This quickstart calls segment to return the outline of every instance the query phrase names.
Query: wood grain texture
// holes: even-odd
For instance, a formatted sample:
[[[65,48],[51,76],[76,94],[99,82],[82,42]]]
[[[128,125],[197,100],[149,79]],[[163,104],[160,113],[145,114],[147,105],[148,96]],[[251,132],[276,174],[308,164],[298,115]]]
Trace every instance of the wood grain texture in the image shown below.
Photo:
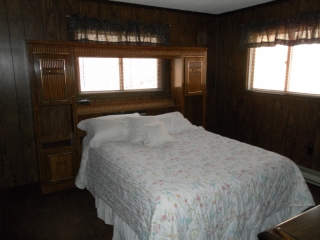
[[[73,161],[73,153],[71,152],[62,152],[64,153],[52,154],[48,155],[49,166],[50,172],[50,183],[55,183],[56,181],[63,180],[70,178],[74,178]]]
[[[167,23],[170,24],[170,45],[173,46],[179,46],[180,41],[179,26],[179,13],[175,12],[171,12],[167,14]]]
[[[27,52],[25,40],[24,25],[24,21],[16,21],[23,15],[21,1],[17,0],[13,0],[7,7],[8,13],[8,20],[10,32],[12,53],[12,61],[14,68],[15,86],[17,94],[17,104],[19,116],[19,128],[21,139],[21,148],[22,158],[19,165],[17,165],[25,175],[25,182],[31,182],[38,179],[37,164],[36,160],[34,136],[31,102],[30,82],[28,78],[28,68],[26,58],[26,52]]]
[[[26,181],[37,181],[36,177],[31,177],[37,173],[37,168],[34,164],[32,145],[34,140],[32,123],[28,119],[28,112],[31,107],[30,101],[25,101],[27,94],[26,78],[22,75],[25,71],[26,52],[20,43],[27,39],[50,40],[67,40],[65,16],[66,12],[113,21],[132,20],[151,23],[170,23],[170,46],[198,46],[197,35],[200,31],[208,33],[208,42],[203,46],[208,48],[207,95],[207,128],[218,133],[266,148],[277,152],[293,159],[300,164],[319,170],[319,151],[320,147],[318,131],[319,117],[315,112],[319,111],[320,102],[316,99],[308,100],[304,98],[285,98],[275,95],[267,97],[263,94],[246,94],[245,89],[247,51],[238,48],[238,43],[241,32],[240,24],[269,19],[276,19],[290,17],[307,11],[320,10],[319,0],[302,0],[280,1],[269,5],[227,14],[216,16],[161,9],[155,9],[117,4],[67,0],[28,0],[18,1],[0,0],[0,10],[1,50],[0,54],[1,68],[1,81],[0,85],[2,118],[1,126],[6,128],[1,134],[1,154],[0,172],[3,173],[1,187],[19,185]],[[26,172],[32,171],[30,178],[22,172],[16,171],[16,168],[25,168]],[[307,148],[313,149],[313,156],[306,154]],[[22,146],[30,152],[18,153]],[[23,160],[17,163],[15,159],[21,159],[21,155]],[[20,182],[13,179],[26,179]],[[20,132],[23,127],[25,132]]]
[[[0,51],[0,65],[2,69],[0,72],[1,85],[0,90],[0,107],[1,115],[0,125],[1,129],[0,138],[0,161],[1,165],[0,170],[1,175],[0,178],[0,187],[12,186],[25,184],[26,180],[25,172],[23,162],[23,151],[21,151],[22,142],[20,129],[19,108],[17,103],[18,99],[16,86],[16,82],[14,80],[14,65],[12,53],[12,49],[10,35],[10,23],[13,28],[12,31],[15,31],[16,26],[14,26],[10,20],[8,20],[12,13],[5,0],[1,0],[0,3]],[[17,1],[10,1],[10,8],[17,8]],[[19,54],[21,53],[17,52],[15,53]]]
[[[69,15],[77,13],[78,5],[78,1],[68,0],[58,0],[59,12],[59,29],[58,29],[60,32],[60,41],[68,41],[68,29],[66,15]]]
[[[216,125],[216,110],[216,101],[217,93],[216,95],[217,88],[216,90],[217,74],[217,68],[218,60],[217,62],[218,36],[219,38],[218,31],[218,19],[214,19],[210,16],[206,15],[198,18],[198,34],[203,32],[206,36],[206,41],[201,44],[197,43],[197,47],[198,46],[208,47],[207,58],[207,90],[206,88],[207,94],[206,104],[208,107],[206,113],[206,129],[214,133],[214,128]]]
[[[166,15],[164,11],[160,9],[145,9],[144,12],[144,22],[152,24],[161,24],[166,23]]]
[[[59,21],[61,20],[59,17],[59,11],[56,10],[60,8],[59,7],[58,0],[41,0],[42,4],[43,25],[44,25],[45,32],[44,37],[45,35],[45,40],[54,40],[59,41],[61,38],[59,28]]]
[[[299,105],[299,112],[303,112],[307,114],[299,114],[298,119],[297,118],[298,123],[295,128],[296,133],[297,132],[296,140],[296,144],[295,151],[296,149],[295,159],[294,159],[296,163],[303,166],[308,168],[312,168],[313,164],[313,151],[316,138],[316,132],[319,127],[320,126],[316,124],[320,121],[319,114],[319,110],[320,105],[316,103],[308,102],[301,102]],[[312,148],[312,151],[308,153],[308,148]]]
[[[41,6],[41,0],[23,0],[25,1],[20,1],[22,2],[23,18],[24,26],[24,30],[26,37],[26,39],[44,39],[44,32],[42,11],[35,11],[35,9],[39,9],[39,6]]]
[[[320,206],[316,206],[296,216],[291,218],[284,222],[272,228],[258,234],[258,238],[261,240],[283,240],[281,239],[295,240],[302,239],[315,240],[319,239],[320,231],[319,227],[318,220],[320,216]],[[280,228],[286,235],[282,235],[281,232],[275,231]]]
[[[68,87],[66,79],[65,66],[65,61],[62,59],[55,60],[49,59],[51,60],[46,60],[40,59],[41,75],[41,81],[38,83],[42,85],[38,88],[42,93],[42,99],[44,102],[61,101],[68,101]]]
[[[86,17],[96,17],[100,15],[100,12],[99,3],[95,2],[90,2],[89,4],[89,8],[90,12],[88,16]]]
[[[239,48],[239,44],[241,32],[241,24],[244,24],[271,19],[280,19],[294,16],[307,11],[320,10],[319,2],[314,0],[293,0],[291,1],[283,1],[265,6],[256,7],[250,9],[222,15],[219,18],[219,29],[218,33],[219,37],[217,49],[218,53],[217,59],[216,106],[216,122],[214,129],[217,133],[249,143],[278,153],[288,157],[298,164],[315,170],[319,170],[319,138],[318,133],[320,117],[319,114],[320,102],[319,98],[283,96],[277,94],[251,93],[245,91],[246,75],[247,50]],[[210,111],[209,105],[206,112]]]
[[[40,126],[41,142],[46,143],[66,140],[70,140],[70,137],[72,137],[73,129],[73,125],[70,125],[71,122],[73,122],[72,117],[72,111],[70,110],[71,106],[67,105],[61,106],[51,106],[41,107],[39,110],[40,120],[41,118]]]
[[[199,27],[198,14],[190,13],[189,13],[187,17],[188,19],[188,29],[189,29],[188,33],[188,37],[189,41],[188,45],[195,46],[199,46],[198,43],[198,39]]]
[[[119,10],[119,6],[117,5],[107,4],[108,8],[107,9],[107,17],[106,19],[110,21],[119,21],[119,17],[120,13]]]
[[[99,10],[100,8],[99,15],[99,19],[104,19],[108,20],[108,5],[103,3],[99,3]]]
[[[38,168],[36,164],[36,147],[34,129],[34,121],[30,115],[32,109],[29,83],[30,70],[25,43],[25,39],[66,41],[68,36],[65,15],[74,13],[82,16],[93,17],[115,21],[125,21],[129,20],[154,24],[170,23],[170,46],[180,46],[197,47],[196,38],[199,30],[210,33],[210,41],[205,47],[209,48],[208,72],[211,76],[209,81],[216,82],[214,64],[216,51],[215,38],[217,30],[216,23],[216,17],[212,16],[173,10],[152,8],[123,4],[67,0],[0,0],[0,28],[1,32],[0,37],[1,43],[0,47],[1,77],[0,85],[2,118],[0,124],[4,130],[0,135],[1,156],[0,167],[1,179],[0,188],[4,188],[39,181]],[[60,47],[46,50],[50,52],[65,51]],[[211,90],[210,99],[214,99],[214,94]],[[188,20],[192,17],[192,27]],[[43,52],[45,49],[38,49]]]
[[[183,46],[190,46],[189,43],[189,34],[190,36],[189,29],[189,23],[188,14],[179,13],[179,27],[180,45]]]
[[[132,21],[137,22],[143,22],[144,20],[144,15],[145,17],[144,11],[146,10],[142,8],[138,8],[136,7],[131,9],[133,10],[132,13]]]
[[[83,17],[93,17],[90,14],[90,3],[85,1],[78,1],[78,14]]]
[[[134,10],[130,7],[126,6],[119,6],[119,21],[121,22],[125,22],[132,21],[133,11]]]

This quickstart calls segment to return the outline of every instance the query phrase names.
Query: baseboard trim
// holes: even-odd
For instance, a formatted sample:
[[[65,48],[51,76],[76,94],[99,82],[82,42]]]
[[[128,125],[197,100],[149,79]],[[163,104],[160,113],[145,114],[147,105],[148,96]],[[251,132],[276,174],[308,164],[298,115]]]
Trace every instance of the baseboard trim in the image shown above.
[[[301,166],[298,165],[299,168],[302,174],[305,179],[306,182],[319,186],[320,186],[320,172],[309,169],[305,167]]]

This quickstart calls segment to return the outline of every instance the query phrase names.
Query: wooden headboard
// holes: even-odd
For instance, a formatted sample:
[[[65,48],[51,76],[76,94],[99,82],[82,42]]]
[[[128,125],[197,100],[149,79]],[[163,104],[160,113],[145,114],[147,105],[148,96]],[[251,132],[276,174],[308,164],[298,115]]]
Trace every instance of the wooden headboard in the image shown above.
[[[135,100],[112,102],[98,103],[90,105],[77,105],[76,109],[77,117],[78,122],[85,119],[102,116],[107,115],[122,113],[131,112],[144,111],[148,115],[155,115],[175,111],[175,105],[173,99],[150,99],[146,100]]]
[[[144,115],[156,115],[176,111],[176,108],[173,99],[150,99],[146,100],[134,100],[117,102],[113,102],[85,105],[79,105],[76,107],[77,125],[80,121],[91,118],[117,114],[122,114],[138,112]],[[79,129],[77,129],[78,136],[80,139],[79,143],[81,144],[83,138],[86,134],[86,132]]]
[[[74,187],[74,179],[78,171],[82,149],[82,140],[86,133],[79,130],[76,126],[81,120],[110,114],[143,111],[147,115],[155,115],[175,111],[179,111],[193,124],[205,127],[207,50],[206,48],[186,47],[135,46],[125,45],[76,43],[71,42],[29,41],[28,45],[28,58],[30,66],[29,76],[32,94],[35,124],[35,134],[37,143],[42,192],[48,192]],[[92,93],[80,94],[78,90],[76,58],[80,56],[145,58],[154,58],[165,59],[166,84],[161,91],[155,91],[138,93],[114,94],[100,94]],[[89,98],[92,104],[84,105],[77,105],[84,98]]]

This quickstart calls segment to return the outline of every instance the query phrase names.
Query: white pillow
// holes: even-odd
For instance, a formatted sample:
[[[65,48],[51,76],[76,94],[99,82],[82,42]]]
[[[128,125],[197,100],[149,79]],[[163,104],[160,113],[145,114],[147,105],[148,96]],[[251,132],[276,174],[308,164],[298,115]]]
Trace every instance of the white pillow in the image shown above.
[[[175,139],[171,136],[170,135],[162,122],[161,122],[154,124],[150,125],[146,125],[142,126],[142,128],[145,132],[146,133],[145,138],[143,141],[144,144],[149,147],[153,147],[158,146],[175,141]]]
[[[90,147],[98,148],[102,142],[107,140],[116,141],[128,141],[129,131],[124,120],[128,116],[139,116],[138,112],[133,114],[110,115],[101,117],[87,119],[79,122],[77,126],[78,128],[87,132],[87,135],[90,140]]]
[[[189,120],[185,118],[184,117],[180,112],[170,112],[172,113],[168,113],[160,115],[154,116],[161,122],[163,122],[165,126],[169,133],[173,133],[180,132],[186,130],[195,129],[198,127],[196,126],[191,124]]]
[[[129,130],[129,141],[134,143],[138,143],[143,141],[145,137],[145,133],[146,134],[142,127],[143,126],[148,125],[155,124],[159,122],[156,117],[150,116],[143,116],[139,117],[128,117],[126,118],[127,124],[127,126]]]

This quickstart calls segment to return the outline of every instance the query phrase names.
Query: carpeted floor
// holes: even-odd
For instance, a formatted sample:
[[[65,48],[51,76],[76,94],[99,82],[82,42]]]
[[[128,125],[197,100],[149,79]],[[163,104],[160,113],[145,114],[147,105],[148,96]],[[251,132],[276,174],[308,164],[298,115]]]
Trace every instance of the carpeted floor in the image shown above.
[[[29,185],[0,191],[0,239],[5,240],[60,240],[81,240],[85,239],[92,240],[96,239],[111,240],[113,232],[113,227],[105,224],[103,221],[97,218],[94,199],[88,191],[75,188],[48,194],[41,194],[39,184]],[[320,205],[320,187],[312,184],[308,184],[317,205]]]

